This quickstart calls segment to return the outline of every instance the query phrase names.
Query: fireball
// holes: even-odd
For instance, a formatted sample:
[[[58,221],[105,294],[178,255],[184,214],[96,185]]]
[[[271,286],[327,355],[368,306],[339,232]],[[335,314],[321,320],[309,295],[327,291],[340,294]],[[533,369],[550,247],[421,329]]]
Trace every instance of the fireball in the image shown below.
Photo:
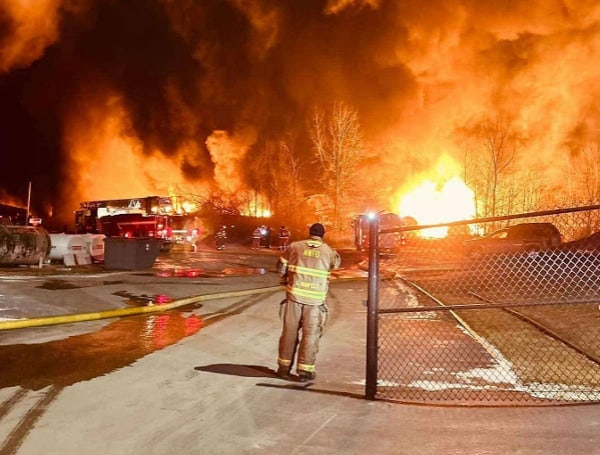
[[[425,181],[412,191],[403,197],[398,207],[399,213],[402,217],[410,216],[416,219],[419,225],[426,225],[441,224],[456,221],[471,219],[475,218],[475,198],[473,193],[460,177],[453,177],[441,185],[430,180]],[[436,227],[421,231],[421,236],[438,238],[447,236],[448,227]]]

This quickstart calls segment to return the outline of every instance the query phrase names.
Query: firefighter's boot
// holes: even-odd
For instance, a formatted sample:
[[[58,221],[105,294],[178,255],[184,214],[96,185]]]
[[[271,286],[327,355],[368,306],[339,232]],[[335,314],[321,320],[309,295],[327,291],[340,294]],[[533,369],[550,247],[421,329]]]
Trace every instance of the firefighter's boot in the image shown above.
[[[287,366],[279,365],[277,372],[278,373],[276,373],[279,378],[286,379],[290,379],[290,370],[289,366]]]
[[[298,374],[300,382],[307,382],[316,379],[316,373],[312,372],[300,370],[299,369]]]

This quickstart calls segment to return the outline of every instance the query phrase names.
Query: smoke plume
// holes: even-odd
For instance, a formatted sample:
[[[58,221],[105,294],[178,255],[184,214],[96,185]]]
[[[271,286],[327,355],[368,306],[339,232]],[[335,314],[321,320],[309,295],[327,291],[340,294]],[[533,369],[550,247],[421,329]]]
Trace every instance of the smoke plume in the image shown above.
[[[307,121],[314,107],[343,101],[357,109],[366,142],[378,156],[370,172],[389,192],[435,164],[443,154],[460,160],[464,151],[455,131],[480,119],[503,113],[514,119],[514,125],[528,137],[523,165],[541,161],[548,181],[560,182],[560,161],[569,158],[569,146],[597,136],[600,82],[600,4],[595,0],[521,0],[494,2],[467,0],[398,1],[388,0],[35,0],[0,0],[0,146],[2,153],[0,184],[5,194],[22,198],[28,181],[32,181],[36,208],[68,217],[81,200],[132,197],[163,193],[176,186],[198,191],[249,186],[243,161],[264,153],[261,145],[290,135],[307,138]],[[306,138],[295,148],[308,156],[311,148]]]

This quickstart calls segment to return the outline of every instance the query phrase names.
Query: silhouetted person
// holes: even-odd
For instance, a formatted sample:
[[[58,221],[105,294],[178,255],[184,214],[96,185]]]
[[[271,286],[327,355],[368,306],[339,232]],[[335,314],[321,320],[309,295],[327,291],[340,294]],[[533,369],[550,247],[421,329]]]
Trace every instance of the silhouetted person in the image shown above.
[[[326,303],[330,272],[340,266],[341,259],[338,253],[323,241],[325,230],[323,224],[315,223],[309,229],[309,239],[292,242],[279,258],[278,266],[282,282],[286,287],[286,299],[282,304],[283,326],[278,349],[278,377],[288,378],[294,363],[294,358],[298,347],[296,370],[301,381],[308,381],[315,378],[315,363],[323,328],[327,318],[328,309]]]

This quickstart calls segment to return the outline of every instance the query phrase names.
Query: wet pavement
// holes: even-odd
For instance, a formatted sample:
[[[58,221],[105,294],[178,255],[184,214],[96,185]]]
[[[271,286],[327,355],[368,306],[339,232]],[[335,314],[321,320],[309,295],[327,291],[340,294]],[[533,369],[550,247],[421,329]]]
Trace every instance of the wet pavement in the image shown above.
[[[195,253],[177,253],[159,256],[151,270],[131,271],[105,269],[101,264],[92,266],[66,267],[54,264],[43,267],[40,271],[36,267],[0,269],[0,320],[50,316],[73,313],[95,311],[149,303],[157,299],[174,300],[196,295],[243,289],[247,288],[247,277],[253,277],[252,286],[266,287],[278,284],[275,266],[278,254],[273,250],[266,250],[261,254],[246,254],[245,248],[231,248],[223,252],[203,251]],[[77,295],[77,299],[72,299],[70,295]]]
[[[331,283],[330,318],[321,344],[316,380],[306,384],[275,377],[277,343],[280,327],[278,308],[284,290],[204,301],[164,312],[56,326],[0,331],[0,455],[53,453],[68,454],[305,454],[591,454],[600,453],[600,415],[598,406],[580,406],[529,408],[497,408],[418,406],[364,399],[366,300],[366,281],[358,279],[365,276],[354,255],[346,255],[346,266]],[[277,251],[250,252],[242,247],[218,252],[208,251],[160,258],[151,271],[110,271],[91,266],[83,273],[72,269],[17,274],[0,272],[0,317],[11,319],[162,304],[195,295],[275,286],[279,281],[274,269]]]
[[[162,349],[198,332],[201,328],[241,312],[247,304],[231,303],[223,304],[223,300],[191,304],[168,311],[161,311],[161,306],[197,295],[227,294],[248,289],[281,290],[275,266],[279,252],[275,250],[251,251],[239,245],[217,252],[207,249],[194,252],[177,252],[161,255],[150,270],[122,271],[104,269],[102,264],[79,267],[64,267],[57,263],[38,268],[6,268],[0,271],[0,322],[5,321],[83,314],[110,309],[153,306],[156,312],[133,317],[111,318],[101,320],[12,330],[0,330],[0,364],[4,366],[0,378],[0,388],[18,386],[36,390],[52,385],[64,386],[101,376],[133,363],[152,352]],[[340,273],[352,273],[358,277],[366,275],[351,261]],[[247,302],[256,302],[264,297],[259,294]]]

